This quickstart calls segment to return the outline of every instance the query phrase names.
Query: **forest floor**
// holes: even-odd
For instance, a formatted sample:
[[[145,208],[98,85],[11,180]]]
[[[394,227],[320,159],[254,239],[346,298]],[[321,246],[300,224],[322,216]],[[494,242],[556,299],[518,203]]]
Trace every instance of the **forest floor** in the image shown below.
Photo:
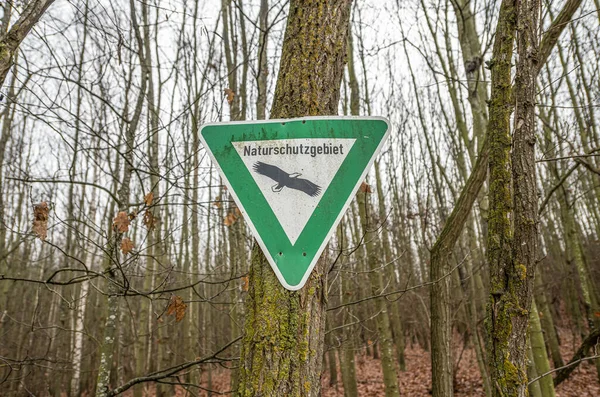
[[[421,348],[414,347],[405,349],[407,370],[399,373],[398,379],[401,395],[408,396],[423,397],[431,395],[430,355]],[[556,397],[600,397],[600,388],[595,367],[592,362],[588,361],[583,363],[572,373],[571,377],[558,387],[556,391]],[[474,349],[464,350],[456,376],[455,397],[480,396],[485,397]],[[362,356],[356,360],[358,388],[360,396],[385,396],[382,372],[379,361],[370,357]],[[329,385],[329,373],[325,372],[322,378],[323,397],[343,397],[344,393],[341,381],[341,374],[338,373],[338,387]],[[562,356],[566,359],[572,355],[572,349],[565,348]]]
[[[399,373],[398,377],[401,395],[405,396],[426,397],[431,395],[430,354],[418,346],[406,347],[405,352],[406,356],[407,370]],[[557,388],[556,397],[600,397],[600,386],[595,367],[592,361],[587,361],[580,364],[570,377]],[[485,397],[474,350],[466,348],[462,353],[456,377],[455,392],[455,397]],[[385,396],[382,372],[379,360],[365,355],[356,356],[356,370],[359,394],[363,396]],[[230,372],[222,369],[216,369],[212,376],[212,390],[225,394],[230,390]],[[325,371],[322,377],[322,397],[344,397],[344,392],[339,371],[337,377],[338,381],[336,386],[329,386],[330,379],[329,372]],[[560,350],[566,363],[580,344],[580,340],[571,337],[565,333],[561,332],[562,345]],[[176,397],[190,396],[181,389],[177,391]],[[208,394],[204,391],[194,395],[205,397]],[[145,395],[149,397],[154,395],[151,388]],[[326,362],[323,367],[327,368]]]

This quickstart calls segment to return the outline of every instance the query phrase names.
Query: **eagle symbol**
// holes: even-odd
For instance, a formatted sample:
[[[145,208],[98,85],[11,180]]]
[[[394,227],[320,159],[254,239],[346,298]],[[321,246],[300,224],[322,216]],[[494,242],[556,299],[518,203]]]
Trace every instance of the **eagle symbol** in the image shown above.
[[[318,196],[321,192],[321,187],[306,179],[298,178],[303,174],[297,173],[288,174],[276,166],[267,164],[262,162],[256,162],[253,166],[253,170],[259,174],[269,177],[277,183],[271,187],[273,192],[280,192],[285,187],[301,191],[312,197]]]

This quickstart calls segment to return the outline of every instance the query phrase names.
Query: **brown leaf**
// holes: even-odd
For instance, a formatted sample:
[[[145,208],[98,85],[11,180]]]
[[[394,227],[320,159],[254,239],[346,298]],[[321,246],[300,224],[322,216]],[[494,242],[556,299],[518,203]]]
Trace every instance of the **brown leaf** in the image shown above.
[[[147,207],[151,206],[154,198],[154,193],[152,192],[150,192],[144,196],[144,201]]]
[[[124,233],[128,231],[130,223],[130,220],[127,213],[123,211],[122,211],[117,214],[113,221],[113,228],[120,233]]]
[[[372,193],[372,190],[370,185],[364,182],[363,181],[360,187],[360,191],[364,193]]]
[[[229,104],[230,106],[233,102],[235,95],[234,91],[229,88],[225,88],[224,92],[227,98]]]
[[[47,202],[44,201],[34,206],[34,212],[33,231],[42,241],[46,239],[47,235],[47,231],[49,212],[49,208]]]
[[[185,312],[188,305],[184,303],[182,298],[178,296],[172,296],[166,313],[168,315],[175,315],[176,322],[181,321],[185,316]]]
[[[216,197],[214,203],[213,203],[216,208],[221,208],[222,206],[221,197],[220,195]]]
[[[123,254],[129,254],[133,250],[134,246],[133,242],[127,237],[126,237],[122,239],[120,246],[120,248]]]
[[[243,278],[242,276],[243,283],[242,290],[244,291],[248,291],[249,287],[249,276],[244,276]]]
[[[128,214],[128,216],[130,221],[134,220],[137,216],[137,210],[135,210]]]
[[[158,220],[149,210],[145,211],[144,216],[143,222],[147,229],[149,230],[153,230],[156,226]]]
[[[230,226],[234,224],[237,220],[238,219],[238,215],[236,215],[235,211],[232,211],[228,213],[224,220],[225,227],[226,226]]]

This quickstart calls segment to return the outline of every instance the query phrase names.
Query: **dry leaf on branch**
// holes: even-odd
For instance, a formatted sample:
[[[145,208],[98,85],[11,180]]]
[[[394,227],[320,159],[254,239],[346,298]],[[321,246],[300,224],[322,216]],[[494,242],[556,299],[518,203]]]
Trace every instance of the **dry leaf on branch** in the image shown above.
[[[144,196],[144,202],[146,205],[147,206],[151,206],[153,202],[154,197],[154,193],[152,192],[150,192]]]
[[[130,221],[134,220],[137,216],[137,210],[135,210],[128,214],[128,216]]]
[[[148,230],[152,230],[154,229],[156,225],[158,220],[149,210],[145,211],[144,216],[143,222],[144,224]]]
[[[36,235],[36,236],[42,240],[45,240],[47,236],[47,232],[49,212],[49,208],[47,202],[44,201],[34,206],[34,212],[33,231]]]
[[[372,190],[370,185],[364,182],[363,181],[360,187],[360,191],[364,193],[372,193]]]
[[[230,226],[234,224],[237,220],[239,216],[240,215],[237,215],[235,211],[230,211],[225,218],[224,221],[225,226]]]
[[[227,98],[228,103],[230,106],[233,102],[235,95],[234,91],[229,88],[225,88],[224,92]]]
[[[133,242],[127,237],[126,237],[122,239],[121,243],[120,248],[123,254],[129,254],[133,250],[134,246]]]
[[[130,223],[130,221],[129,217],[126,212],[122,211],[117,214],[113,221],[113,227],[116,231],[120,233],[124,233],[128,231]]]
[[[166,313],[168,315],[175,315],[176,322],[181,321],[185,316],[185,312],[188,305],[184,303],[182,298],[178,296],[172,296]]]
[[[248,291],[249,287],[249,276],[246,276],[242,277],[243,282],[242,289],[244,291]]]
[[[217,208],[221,208],[222,206],[221,196],[220,195],[216,197],[214,202],[213,205]]]

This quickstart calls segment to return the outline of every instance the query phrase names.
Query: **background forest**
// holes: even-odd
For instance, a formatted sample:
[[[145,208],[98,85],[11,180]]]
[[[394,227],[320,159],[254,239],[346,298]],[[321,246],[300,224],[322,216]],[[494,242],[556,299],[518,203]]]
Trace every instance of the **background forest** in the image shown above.
[[[218,395],[237,391],[245,395],[304,395],[351,396],[361,395],[508,396],[600,396],[600,3],[596,0],[408,0],[128,0],[0,0],[0,396]],[[324,253],[313,282],[301,293],[287,292],[254,269],[269,269],[254,248],[254,238],[198,139],[202,123],[325,114],[283,106],[287,86],[332,93],[330,114],[385,116],[392,122],[391,136]],[[305,59],[285,30],[318,30],[335,78],[323,78],[312,63],[298,74],[286,66]],[[282,313],[277,305],[315,295],[324,314],[294,306],[270,337],[261,326]],[[302,328],[304,340],[284,328],[306,320],[324,328],[324,335]],[[304,383],[282,379],[297,368]],[[296,352],[290,357],[280,354],[280,345]],[[252,376],[256,367],[274,374]]]

